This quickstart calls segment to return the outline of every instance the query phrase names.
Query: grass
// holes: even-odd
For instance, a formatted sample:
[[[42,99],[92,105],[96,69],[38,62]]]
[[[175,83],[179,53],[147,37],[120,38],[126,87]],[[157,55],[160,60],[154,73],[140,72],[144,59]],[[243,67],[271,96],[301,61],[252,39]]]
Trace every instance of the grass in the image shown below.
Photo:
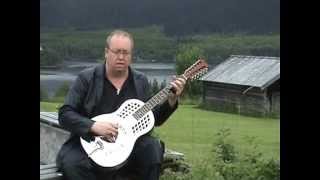
[[[167,148],[184,153],[187,162],[192,166],[194,171],[199,170],[202,166],[212,155],[213,143],[215,142],[216,138],[215,134],[222,128],[229,128],[231,131],[230,139],[237,149],[243,152],[248,144],[245,138],[248,137],[256,137],[256,141],[258,145],[258,150],[262,153],[264,157],[269,158],[280,159],[280,119],[260,118],[248,117],[235,114],[231,114],[204,110],[200,109],[193,105],[180,105],[174,114],[168,119],[166,123],[159,127],[155,127],[155,132],[165,143]],[[57,103],[39,102],[43,111],[56,111],[56,108],[61,104]]]
[[[40,102],[40,111],[56,112],[57,112],[58,108],[59,107],[63,104],[62,103],[48,102]]]
[[[213,144],[216,139],[215,134],[222,128],[231,128],[231,134],[230,138],[236,147],[237,149],[244,150],[247,144],[245,138],[248,137],[256,137],[256,141],[258,144],[258,150],[262,152],[265,157],[279,159],[280,157],[280,119],[257,118],[242,116],[234,114],[230,114],[210,111],[199,109],[192,105],[180,105],[176,112],[171,116],[165,124],[155,129],[156,133],[166,143],[166,147],[185,154],[186,160],[194,166],[200,166],[207,157],[211,155]]]

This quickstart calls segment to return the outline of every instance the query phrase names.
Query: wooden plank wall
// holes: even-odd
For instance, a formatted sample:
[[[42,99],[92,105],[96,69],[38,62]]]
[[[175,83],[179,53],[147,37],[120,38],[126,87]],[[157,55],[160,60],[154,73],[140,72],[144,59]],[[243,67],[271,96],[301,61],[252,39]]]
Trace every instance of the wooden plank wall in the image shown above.
[[[272,98],[271,113],[273,113],[276,117],[280,117],[280,92],[275,92],[272,94]]]
[[[230,112],[239,114],[243,115],[260,116],[265,116],[268,112],[270,107],[270,103],[266,94],[266,92],[262,91],[258,88],[252,88],[244,94],[244,93],[249,87],[233,85],[229,85],[216,83],[204,83],[205,92],[204,99],[205,104],[212,106],[212,109],[225,112]]]

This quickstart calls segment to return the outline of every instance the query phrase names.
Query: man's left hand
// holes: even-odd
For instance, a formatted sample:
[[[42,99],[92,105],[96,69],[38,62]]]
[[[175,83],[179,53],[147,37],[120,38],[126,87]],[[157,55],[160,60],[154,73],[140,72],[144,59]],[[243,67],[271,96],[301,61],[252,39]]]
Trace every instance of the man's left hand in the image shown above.
[[[178,98],[182,93],[186,83],[186,80],[184,78],[180,77],[177,78],[173,81],[170,83],[173,87],[173,89],[174,93],[170,93],[168,99],[168,101],[171,107],[175,107],[174,106],[176,103]]]

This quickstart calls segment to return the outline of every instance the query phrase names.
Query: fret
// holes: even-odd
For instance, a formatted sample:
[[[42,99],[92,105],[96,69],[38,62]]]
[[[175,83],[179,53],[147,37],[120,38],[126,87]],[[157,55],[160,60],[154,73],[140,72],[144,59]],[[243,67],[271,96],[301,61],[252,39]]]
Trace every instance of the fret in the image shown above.
[[[166,86],[165,90],[168,96],[168,94],[172,91],[170,89],[173,87],[171,85],[167,87]]]
[[[143,107],[143,113],[146,114],[149,110],[145,104]]]
[[[147,110],[142,111],[144,110],[140,111],[140,118],[141,118],[145,115],[145,111]]]
[[[145,104],[148,109],[151,110],[152,108],[151,104],[149,102],[149,101]]]
[[[140,111],[138,112],[139,118],[139,119],[142,118],[144,113]]]
[[[144,107],[143,105],[141,109],[140,109],[143,114],[145,114],[147,111],[145,104]]]
[[[142,118],[143,114],[145,114],[145,109],[143,105],[139,110],[139,111],[141,115],[140,115]]]
[[[156,97],[158,96],[154,96],[152,99],[157,105],[159,102],[158,98]]]
[[[163,91],[164,96],[163,100],[164,99],[170,94],[166,91]]]
[[[137,121],[141,118],[139,114],[141,113],[138,111],[136,111],[133,115],[133,116]]]
[[[159,94],[162,100],[166,95],[164,93],[164,91],[160,91]]]
[[[161,98],[159,96],[155,96],[155,98],[157,101],[157,103],[160,103],[161,102]]]
[[[138,112],[135,112],[135,114],[134,112],[132,116],[137,120],[138,120],[137,114],[136,113]]]
[[[152,100],[151,98],[150,103],[152,106],[153,107],[155,107],[157,104],[153,98]]]

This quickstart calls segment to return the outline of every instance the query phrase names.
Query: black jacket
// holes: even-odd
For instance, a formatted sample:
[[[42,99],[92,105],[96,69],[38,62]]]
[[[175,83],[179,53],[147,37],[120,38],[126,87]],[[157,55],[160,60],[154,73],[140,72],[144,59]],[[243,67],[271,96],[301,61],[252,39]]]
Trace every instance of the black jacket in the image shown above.
[[[88,140],[93,137],[90,131],[91,126],[93,125],[94,121],[92,121],[94,109],[98,103],[102,95],[103,91],[103,86],[106,68],[105,69],[105,64],[101,64],[95,67],[86,69],[79,74],[75,81],[70,88],[68,93],[65,99],[64,105],[59,109],[59,124],[65,129],[71,132],[70,138],[65,143],[60,151],[65,151],[70,147],[74,145],[79,146],[80,142],[79,137],[81,137]],[[145,102],[150,98],[149,91],[150,88],[146,76],[142,73],[135,70],[131,69],[133,75],[134,83],[136,90],[138,99],[139,99]],[[169,105],[167,101],[161,105],[154,108],[153,111],[155,118],[155,126],[158,126],[164,123],[168,118],[175,110],[177,107],[177,103],[173,109]],[[65,154],[61,152],[59,153]]]

